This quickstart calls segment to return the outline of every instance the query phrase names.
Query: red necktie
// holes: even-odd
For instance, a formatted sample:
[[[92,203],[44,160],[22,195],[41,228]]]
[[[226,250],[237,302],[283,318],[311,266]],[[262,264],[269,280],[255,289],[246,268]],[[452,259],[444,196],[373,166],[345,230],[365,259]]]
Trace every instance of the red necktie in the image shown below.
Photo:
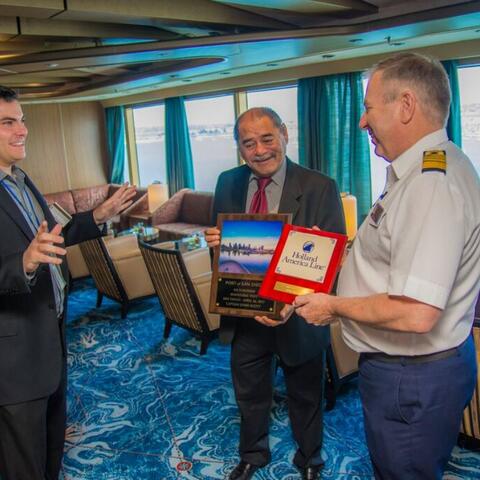
[[[255,213],[264,214],[268,214],[268,204],[266,196],[265,189],[272,181],[271,177],[264,177],[258,178],[257,176],[256,180],[258,185],[258,188],[253,197],[250,206],[249,213],[253,214]]]

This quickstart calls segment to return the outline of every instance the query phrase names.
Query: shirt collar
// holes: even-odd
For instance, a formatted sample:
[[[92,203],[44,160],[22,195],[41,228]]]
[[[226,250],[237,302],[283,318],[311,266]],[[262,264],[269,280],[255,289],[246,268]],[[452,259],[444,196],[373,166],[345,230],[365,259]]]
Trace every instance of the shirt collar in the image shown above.
[[[286,175],[287,163],[287,159],[285,158],[282,163],[279,169],[271,176],[272,182],[278,186],[283,186],[285,179]],[[249,179],[249,183],[253,181],[257,178],[255,174],[251,171]]]
[[[0,170],[0,182],[4,180],[4,179],[8,179],[10,182],[14,182],[19,189],[22,191],[25,185],[25,173],[19,168],[14,165],[13,167],[12,165],[12,175],[10,175],[6,174],[3,170]]]
[[[394,160],[391,165],[397,179],[399,179],[415,166],[418,165],[418,159],[422,158],[423,152],[448,141],[447,133],[445,129],[440,129],[425,136]]]

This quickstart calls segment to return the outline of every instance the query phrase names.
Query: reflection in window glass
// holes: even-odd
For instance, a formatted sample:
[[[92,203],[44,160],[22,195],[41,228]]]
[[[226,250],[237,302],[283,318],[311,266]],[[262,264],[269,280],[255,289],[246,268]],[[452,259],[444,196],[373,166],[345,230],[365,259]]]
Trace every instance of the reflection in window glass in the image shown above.
[[[155,181],[167,184],[165,145],[165,130],[164,105],[157,105],[155,106],[133,108],[134,123],[138,166],[140,181],[140,186],[145,187]]]
[[[231,169],[237,165],[237,159],[236,146],[233,138],[234,112],[233,94],[214,97],[186,100],[185,106],[190,135],[194,170],[195,189],[202,191],[214,191],[219,174],[225,170]]]
[[[287,154],[290,159],[298,164],[298,121],[297,98],[297,86],[289,87],[247,92],[247,98],[248,108],[257,107],[268,107],[273,109],[281,117],[287,128],[289,137],[289,141],[287,147]]]
[[[459,68],[458,72],[460,93],[462,134],[462,147],[480,174],[480,91],[478,87],[480,80],[480,67]]]

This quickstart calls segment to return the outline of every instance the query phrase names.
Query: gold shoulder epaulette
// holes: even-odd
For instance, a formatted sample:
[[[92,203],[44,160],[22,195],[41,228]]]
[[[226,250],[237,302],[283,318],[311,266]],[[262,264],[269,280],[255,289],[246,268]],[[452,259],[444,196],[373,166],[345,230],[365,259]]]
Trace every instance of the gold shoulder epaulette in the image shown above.
[[[446,174],[447,165],[446,152],[443,150],[429,150],[423,152],[422,173],[426,172],[437,171]]]

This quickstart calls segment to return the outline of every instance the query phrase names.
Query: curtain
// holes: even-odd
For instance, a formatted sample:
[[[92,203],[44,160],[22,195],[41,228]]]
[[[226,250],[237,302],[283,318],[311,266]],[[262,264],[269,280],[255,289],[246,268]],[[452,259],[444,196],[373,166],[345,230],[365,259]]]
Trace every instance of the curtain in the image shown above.
[[[349,73],[303,79],[299,81],[298,90],[299,159],[301,164],[321,172],[337,181],[340,191],[353,194],[357,199],[359,225],[368,213],[371,203],[370,157],[367,134],[357,126],[363,111],[363,95],[362,76],[360,72]]]
[[[182,188],[194,188],[194,180],[193,165],[189,133],[183,97],[174,97],[165,99],[165,124],[166,146],[166,160],[167,176],[170,196]]]
[[[116,107],[110,107],[105,109],[106,121],[107,145],[109,159],[108,174],[110,183],[120,184],[124,182],[125,154],[125,146],[126,142],[125,135],[124,106],[118,106]]]
[[[461,116],[460,92],[458,78],[458,62],[455,60],[450,60],[448,61],[443,61],[442,63],[447,73],[449,78],[452,98],[451,99],[450,112],[447,124],[447,131],[449,139],[453,142],[460,148],[462,147]]]

